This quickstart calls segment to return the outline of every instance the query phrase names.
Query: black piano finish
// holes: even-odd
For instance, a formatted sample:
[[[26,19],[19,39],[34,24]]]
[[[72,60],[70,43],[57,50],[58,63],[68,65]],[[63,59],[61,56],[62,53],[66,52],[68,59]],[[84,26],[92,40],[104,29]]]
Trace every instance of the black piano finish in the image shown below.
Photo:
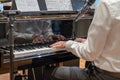
[[[37,57],[32,58],[32,62],[29,64],[18,66],[18,70],[26,69],[29,68],[33,68],[42,66],[52,64],[66,61],[76,59],[78,59],[78,57],[77,57],[71,53],[66,51],[59,51],[61,52],[47,53],[46,54],[39,56],[35,56]]]
[[[51,64],[55,64],[61,62],[67,61],[75,59],[78,59],[76,56],[69,52],[65,51],[61,51],[57,52],[48,53],[37,55],[27,57],[23,58],[25,57],[22,58],[14,59],[14,71],[20,70],[24,70],[30,68],[40,67],[45,66]],[[0,54],[0,74],[1,74],[9,72],[10,64],[9,60],[9,56],[4,55],[4,51],[3,50]]]

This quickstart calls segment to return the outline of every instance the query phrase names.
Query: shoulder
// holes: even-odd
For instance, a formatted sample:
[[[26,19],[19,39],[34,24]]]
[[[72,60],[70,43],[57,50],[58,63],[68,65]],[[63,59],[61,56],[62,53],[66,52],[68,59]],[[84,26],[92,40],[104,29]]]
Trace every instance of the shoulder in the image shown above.
[[[119,6],[120,8],[120,0],[100,0],[100,5],[99,3],[100,6],[98,7],[103,7],[103,5],[105,9],[106,8],[109,12],[111,16],[116,17],[120,16],[119,12],[120,14]]]
[[[120,0],[100,0],[101,3],[109,5],[113,5],[117,3],[118,5],[120,2]]]

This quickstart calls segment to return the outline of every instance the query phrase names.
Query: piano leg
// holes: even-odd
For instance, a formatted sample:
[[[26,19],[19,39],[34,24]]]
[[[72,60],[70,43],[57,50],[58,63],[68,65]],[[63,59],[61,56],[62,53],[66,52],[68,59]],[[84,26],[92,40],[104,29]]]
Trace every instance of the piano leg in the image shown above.
[[[42,67],[29,68],[28,71],[28,80],[44,80],[44,74],[45,66],[40,66]]]

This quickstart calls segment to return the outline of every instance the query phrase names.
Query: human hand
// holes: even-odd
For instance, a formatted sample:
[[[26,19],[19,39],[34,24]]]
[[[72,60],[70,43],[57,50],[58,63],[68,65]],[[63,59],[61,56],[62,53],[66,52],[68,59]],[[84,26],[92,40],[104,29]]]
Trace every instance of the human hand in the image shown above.
[[[78,42],[83,43],[87,40],[83,38],[76,38],[74,41]]]
[[[66,38],[62,35],[50,35],[49,37],[49,41],[57,40],[61,41],[59,40],[66,40]]]
[[[55,43],[49,46],[52,48],[65,48],[66,41],[60,41]]]
[[[26,43],[26,40],[24,38],[20,37],[15,37],[14,39],[14,43],[17,44],[22,44]],[[27,42],[28,42],[28,41],[27,40]]]
[[[46,41],[47,40],[43,37],[38,35],[33,35],[32,39],[33,37],[33,43],[39,43],[37,42],[41,43],[45,43]]]

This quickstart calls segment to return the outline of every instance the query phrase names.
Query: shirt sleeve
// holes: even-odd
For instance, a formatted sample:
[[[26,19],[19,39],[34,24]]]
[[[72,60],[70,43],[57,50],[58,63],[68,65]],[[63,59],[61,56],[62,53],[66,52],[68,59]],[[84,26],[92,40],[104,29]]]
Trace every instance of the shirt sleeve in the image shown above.
[[[16,37],[23,38],[28,40],[32,40],[32,38],[33,34],[26,33],[22,33],[15,31],[13,31],[14,38],[18,38]]]
[[[111,29],[111,16],[110,12],[111,13],[109,8],[107,4],[103,2],[100,2],[100,3],[96,9],[93,20],[91,24],[88,32],[88,36],[86,41],[84,42],[86,43],[80,43],[72,41],[67,41],[66,45],[66,49],[71,52],[78,57],[84,59],[88,61],[92,61],[96,59],[101,53],[102,55],[102,52],[106,43],[107,39],[107,35],[108,36]]]

